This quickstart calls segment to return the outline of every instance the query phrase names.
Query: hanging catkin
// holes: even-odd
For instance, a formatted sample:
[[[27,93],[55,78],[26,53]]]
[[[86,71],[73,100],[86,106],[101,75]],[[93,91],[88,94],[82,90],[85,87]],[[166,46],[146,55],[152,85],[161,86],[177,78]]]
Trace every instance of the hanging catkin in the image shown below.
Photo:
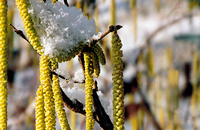
[[[55,107],[52,89],[52,87],[50,83],[50,71],[49,67],[50,65],[50,61],[48,57],[46,56],[40,56],[40,80],[41,84],[43,87],[44,100],[45,116],[45,126],[47,130],[55,130],[55,123],[56,125],[55,116]]]
[[[6,130],[7,128],[7,68],[8,64],[7,55],[7,0],[1,0],[0,3],[0,24],[1,22],[0,27],[0,46],[0,127],[2,130]]]
[[[61,91],[60,88],[59,79],[57,75],[53,75],[53,83],[52,87],[54,100],[55,104],[56,111],[60,124],[62,130],[70,130],[70,126],[69,126],[66,114],[64,109],[64,105],[62,99]],[[52,66],[51,66],[53,70],[58,68],[58,62],[56,60],[52,60]]]
[[[84,60],[85,64],[84,62],[85,70],[85,103],[86,119],[86,130],[93,130],[94,126],[93,113],[92,108],[93,110],[93,92],[92,88],[93,82],[93,77],[92,75],[94,71],[93,70],[92,56],[91,52],[84,52]]]
[[[123,64],[122,59],[123,53],[121,49],[122,45],[121,41],[117,33],[115,32],[112,37],[112,43],[113,61],[113,75],[112,73],[113,79],[112,77],[113,83],[113,108],[114,126],[114,130],[123,130],[124,128],[124,94],[123,77]]]

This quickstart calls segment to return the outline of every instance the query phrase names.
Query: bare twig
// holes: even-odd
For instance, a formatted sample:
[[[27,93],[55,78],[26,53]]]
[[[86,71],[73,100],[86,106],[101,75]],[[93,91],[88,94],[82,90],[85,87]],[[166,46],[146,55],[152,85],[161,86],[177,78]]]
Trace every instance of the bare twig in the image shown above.
[[[109,27],[109,28],[105,33],[101,35],[99,39],[95,39],[91,38],[91,43],[87,46],[90,47],[94,45],[99,41],[102,39],[111,32],[113,32],[113,31],[121,29],[123,27],[120,25],[115,25],[117,26],[112,25],[110,26]]]
[[[29,41],[23,33],[22,31],[17,29],[10,23],[9,25],[14,29],[14,32],[24,39],[29,43],[31,43]]]
[[[77,113],[79,113],[85,115],[86,113],[84,109],[84,107],[82,103],[75,99],[74,101],[70,100],[71,99],[67,97],[67,96],[62,89],[63,88],[60,88],[63,100],[65,106],[71,110]]]
[[[113,125],[109,117],[106,113],[102,105],[101,104],[101,103],[98,96],[96,92],[98,91],[97,88],[98,90],[97,86],[97,82],[95,81],[93,84],[93,101],[96,114],[97,118],[96,116],[96,121],[97,119],[101,127],[105,130],[113,130]]]
[[[96,92],[97,90],[97,84],[95,80],[95,83],[93,85],[93,98],[95,111],[93,112],[93,116],[94,120],[96,120],[103,129],[108,130],[113,130],[113,125],[109,117],[106,113],[102,105]],[[70,98],[67,97],[67,96],[62,89],[63,88],[60,88],[61,90],[63,101],[65,106],[71,110],[77,113],[79,113],[83,115],[87,114],[86,113],[84,109],[84,107],[82,103],[75,99],[74,100],[73,102]]]
[[[83,81],[76,81],[72,79],[68,79],[61,75],[52,70],[50,70],[51,74],[53,74],[63,79],[67,82],[69,82],[69,81],[73,83],[77,83],[81,84],[85,83],[84,79]]]
[[[65,5],[69,7],[68,1],[66,0],[64,0]]]

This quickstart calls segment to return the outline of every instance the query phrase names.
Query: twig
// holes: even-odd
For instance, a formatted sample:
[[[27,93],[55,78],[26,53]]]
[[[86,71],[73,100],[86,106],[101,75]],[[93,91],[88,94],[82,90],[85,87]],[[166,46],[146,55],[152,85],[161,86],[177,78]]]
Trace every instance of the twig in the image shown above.
[[[15,33],[22,37],[24,39],[29,43],[30,43],[28,39],[26,37],[21,30],[17,30],[11,23],[9,25],[13,28]]]
[[[95,112],[94,110],[93,115],[94,121],[95,119],[98,124],[99,122],[99,124],[103,129],[108,130],[113,130],[113,125],[109,117],[106,113],[103,107],[102,106],[102,105],[96,92],[97,90],[97,85],[96,80],[93,86],[93,97]],[[60,88],[62,95],[63,101],[65,106],[71,110],[77,113],[79,113],[83,115],[87,114],[86,113],[84,109],[84,107],[82,103],[75,99],[74,100],[73,102],[70,98],[67,97],[67,96],[62,89],[63,88]]]
[[[75,99],[73,100],[75,101],[69,100],[71,99],[67,97],[67,96],[62,89],[63,88],[60,88],[63,100],[65,106],[71,110],[77,113],[79,113],[83,115],[87,114],[86,113],[84,109],[84,107],[82,103]]]
[[[113,130],[113,125],[109,117],[106,113],[102,105],[101,104],[101,103],[98,96],[96,92],[98,91],[97,84],[96,80],[95,82],[94,80],[93,87],[93,100],[95,111],[97,115],[96,120],[98,120],[101,127],[105,130]]]
[[[69,7],[69,5],[67,0],[64,0],[65,5],[68,7]]]
[[[77,81],[70,79],[68,79],[63,76],[56,73],[55,71],[51,70],[50,69],[51,74],[53,74],[63,79],[67,82],[69,82],[69,81],[73,83],[77,83],[81,84],[85,83],[84,79],[81,83],[81,81]]]
[[[121,29],[123,27],[120,25],[115,25],[117,26],[112,25],[110,26],[109,27],[109,28],[105,33],[101,35],[99,39],[95,39],[91,38],[91,43],[87,46],[90,47],[94,45],[99,41],[102,39],[111,32],[113,32],[113,31]]]

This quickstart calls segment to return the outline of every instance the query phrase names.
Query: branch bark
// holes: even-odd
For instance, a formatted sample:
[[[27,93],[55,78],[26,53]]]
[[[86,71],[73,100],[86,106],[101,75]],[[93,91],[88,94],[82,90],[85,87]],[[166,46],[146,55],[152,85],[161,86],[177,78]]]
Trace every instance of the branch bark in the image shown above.
[[[113,130],[113,125],[109,117],[106,113],[102,105],[96,92],[97,92],[97,83],[95,80],[95,83],[93,85],[93,98],[95,111],[93,113],[93,117],[96,122],[99,123],[100,126],[105,130]],[[73,102],[68,96],[67,98],[67,96],[62,89],[63,88],[60,88],[61,90],[63,101],[65,106],[71,110],[77,113],[79,113],[83,115],[87,114],[86,113],[84,109],[84,105],[80,102],[77,100],[75,98]]]

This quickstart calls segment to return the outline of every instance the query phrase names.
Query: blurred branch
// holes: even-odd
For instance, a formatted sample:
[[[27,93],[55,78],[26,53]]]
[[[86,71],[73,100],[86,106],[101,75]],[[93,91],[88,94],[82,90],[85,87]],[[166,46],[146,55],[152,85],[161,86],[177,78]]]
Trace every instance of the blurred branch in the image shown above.
[[[125,106],[125,120],[128,120],[131,116],[136,115],[139,109],[142,104],[140,103],[138,104],[136,103],[132,103]]]
[[[199,12],[197,13],[198,12],[194,13],[193,12],[185,14],[180,17],[169,22],[159,27],[149,35],[145,42],[141,47],[138,54],[137,59],[138,59],[140,54],[144,51],[145,48],[149,46],[150,42],[152,39],[153,38],[159,33],[168,27],[173,25],[177,23],[186,18],[190,18],[196,15],[199,15]]]
[[[139,107],[142,107],[144,111],[145,111],[152,122],[152,123],[156,130],[161,130],[161,128],[157,121],[156,120],[153,114],[151,109],[150,104],[147,99],[145,95],[143,94],[141,89],[138,86],[138,82],[136,77],[133,77],[131,82],[129,83],[124,82],[125,94],[130,93],[138,92],[141,98],[142,98],[142,102],[139,104],[134,104],[136,103],[130,104],[129,105],[131,106],[126,106],[125,111],[125,118],[128,119],[130,115],[130,114],[134,114],[138,112]]]
[[[153,114],[149,103],[147,99],[146,100],[146,96],[142,93],[141,89],[138,88],[138,91],[142,99],[142,104],[144,111],[145,111],[152,122],[154,127],[155,127],[156,130],[162,130],[160,126],[156,120]]]

